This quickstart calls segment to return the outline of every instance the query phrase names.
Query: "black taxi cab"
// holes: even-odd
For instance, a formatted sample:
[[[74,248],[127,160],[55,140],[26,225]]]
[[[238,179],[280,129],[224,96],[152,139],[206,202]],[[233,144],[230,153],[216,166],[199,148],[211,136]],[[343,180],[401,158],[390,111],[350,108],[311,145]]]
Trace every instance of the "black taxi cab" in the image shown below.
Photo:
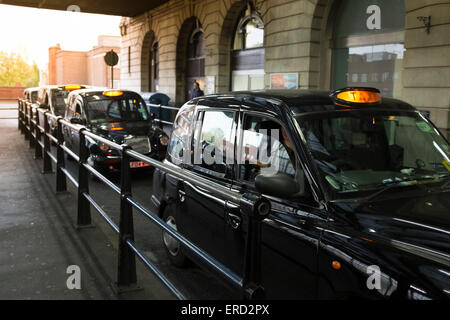
[[[83,89],[74,91],[69,94],[64,117],[73,124],[82,125],[92,132],[118,144],[126,144],[136,151],[158,160],[164,159],[169,137],[160,129],[153,125],[153,117],[148,112],[146,104],[140,95],[136,92],[124,90],[111,90]],[[88,137],[86,139],[90,153],[87,162],[102,173],[115,172],[120,170],[120,156],[118,152],[107,145],[93,140]],[[67,126],[63,126],[64,144],[78,155],[80,139],[79,133]],[[142,161],[133,161],[129,164],[132,169],[150,166]]]
[[[346,88],[335,92],[294,90],[267,90],[252,92],[239,92],[195,98],[181,108],[174,123],[165,163],[184,168],[199,176],[238,192],[262,195],[271,202],[271,213],[262,221],[261,240],[261,283],[268,299],[342,299],[355,298],[378,299],[450,299],[450,145],[439,130],[418,111],[403,101],[382,97],[376,88]],[[241,277],[244,266],[245,235],[245,221],[238,204],[217,197],[188,182],[158,170],[154,174],[152,201],[162,219]],[[184,266],[190,256],[175,239],[163,232],[162,241],[170,259],[177,266]]]
[[[90,87],[86,85],[74,85],[49,85],[41,87],[39,89],[36,102],[40,108],[48,110],[52,115],[57,116],[64,116],[67,100],[69,93],[75,90],[84,89]],[[51,118],[48,118],[48,122],[52,133],[56,138],[56,128],[57,124],[55,119]],[[41,112],[39,122],[43,123],[44,119],[43,114]]]
[[[33,103],[31,104],[37,103],[38,93],[40,88],[38,87],[30,87],[32,88],[27,88],[24,90],[23,99],[28,102]]]

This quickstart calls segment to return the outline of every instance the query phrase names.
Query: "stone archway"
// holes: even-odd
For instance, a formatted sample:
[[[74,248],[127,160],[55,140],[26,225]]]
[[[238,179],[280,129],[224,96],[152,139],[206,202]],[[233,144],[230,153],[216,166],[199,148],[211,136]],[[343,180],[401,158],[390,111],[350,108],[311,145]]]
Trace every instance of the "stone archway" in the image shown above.
[[[152,74],[152,67],[151,63],[152,57],[152,47],[155,41],[155,33],[151,30],[145,34],[142,44],[141,53],[141,62],[140,66],[141,80],[141,92],[154,91],[155,89],[154,84],[154,80]]]
[[[187,85],[187,80],[190,76],[191,71],[188,67],[188,49],[189,45],[193,40],[193,34],[197,32],[203,32],[201,29],[201,25],[197,17],[193,16],[185,20],[181,26],[179,33],[177,42],[176,55],[176,104],[180,105],[187,101],[188,99],[187,93],[190,88]],[[203,66],[198,67],[203,70],[203,77],[204,75],[204,60],[203,62]]]

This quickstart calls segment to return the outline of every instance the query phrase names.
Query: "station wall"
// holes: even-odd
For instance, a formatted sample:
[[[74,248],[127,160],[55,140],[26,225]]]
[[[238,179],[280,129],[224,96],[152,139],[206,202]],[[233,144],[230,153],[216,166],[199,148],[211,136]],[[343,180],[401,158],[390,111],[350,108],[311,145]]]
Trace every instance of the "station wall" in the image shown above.
[[[231,91],[234,74],[232,70],[233,43],[238,23],[249,7],[262,21],[264,30],[263,88],[270,88],[277,74],[292,76],[298,89],[334,89],[339,64],[344,61],[348,84],[353,78],[366,83],[368,77],[374,81],[391,81],[391,91],[387,89],[386,94],[405,100],[419,109],[430,112],[430,117],[437,126],[445,130],[450,127],[450,3],[443,0],[358,0],[361,11],[342,12],[348,0],[170,0],[168,3],[134,18],[123,18],[121,23],[121,87],[138,91],[159,91],[168,95],[177,106],[186,102],[186,51],[192,41],[191,31],[197,27],[200,28],[204,35],[204,89],[216,93]],[[352,68],[356,68],[357,64],[349,65],[345,61],[336,57],[340,48],[352,59],[361,50],[375,50],[382,45],[395,48],[390,68],[395,70],[378,75],[363,71],[352,75]],[[360,35],[351,34],[341,38],[336,30],[349,20],[362,20],[354,25],[368,26]],[[377,55],[362,53],[358,57],[370,60],[373,69]],[[427,34],[424,18],[431,16],[431,27]],[[156,43],[158,59],[152,60],[152,51]],[[157,82],[151,74],[155,74],[152,66],[157,63]],[[400,29],[384,27],[401,23]],[[377,26],[376,5],[381,23]],[[390,10],[389,7],[396,3],[394,8],[402,11]]]

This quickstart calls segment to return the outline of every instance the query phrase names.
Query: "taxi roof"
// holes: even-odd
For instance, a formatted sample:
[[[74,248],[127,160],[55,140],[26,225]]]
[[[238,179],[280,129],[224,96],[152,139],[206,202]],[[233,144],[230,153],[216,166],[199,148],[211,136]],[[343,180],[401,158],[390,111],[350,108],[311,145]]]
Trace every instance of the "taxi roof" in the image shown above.
[[[219,94],[195,98],[194,101],[199,101],[205,99],[209,99],[214,100],[227,98],[256,100],[261,99],[267,101],[283,103],[295,114],[300,113],[328,111],[336,111],[349,108],[336,105],[329,91],[321,90],[310,90],[298,89],[290,90],[268,89],[266,90],[244,91],[232,92],[225,94]],[[416,109],[404,101],[383,97],[379,104],[371,104],[369,108],[409,111],[413,111]],[[368,108],[369,105],[362,104],[358,105],[352,105],[352,108],[359,109]],[[267,104],[261,103],[261,107],[268,108]]]
[[[42,87],[30,87],[28,88],[27,88],[23,91],[26,92],[37,91]]]
[[[129,90],[112,89],[108,88],[97,87],[93,88],[90,88],[74,90],[71,94],[77,94],[85,98],[87,98],[94,95],[102,94],[106,91],[121,91],[125,94],[134,94],[140,96],[137,92]]]

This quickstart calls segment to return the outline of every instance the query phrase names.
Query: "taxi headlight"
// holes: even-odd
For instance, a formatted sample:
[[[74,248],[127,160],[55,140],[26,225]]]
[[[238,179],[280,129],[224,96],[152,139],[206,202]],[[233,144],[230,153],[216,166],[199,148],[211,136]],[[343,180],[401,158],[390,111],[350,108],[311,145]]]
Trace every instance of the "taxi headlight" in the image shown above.
[[[164,134],[160,135],[159,140],[161,145],[163,146],[167,146],[169,141],[169,137],[166,135],[162,135]]]
[[[109,146],[103,143],[98,143],[98,145],[101,151],[105,152],[109,150],[110,148]]]

